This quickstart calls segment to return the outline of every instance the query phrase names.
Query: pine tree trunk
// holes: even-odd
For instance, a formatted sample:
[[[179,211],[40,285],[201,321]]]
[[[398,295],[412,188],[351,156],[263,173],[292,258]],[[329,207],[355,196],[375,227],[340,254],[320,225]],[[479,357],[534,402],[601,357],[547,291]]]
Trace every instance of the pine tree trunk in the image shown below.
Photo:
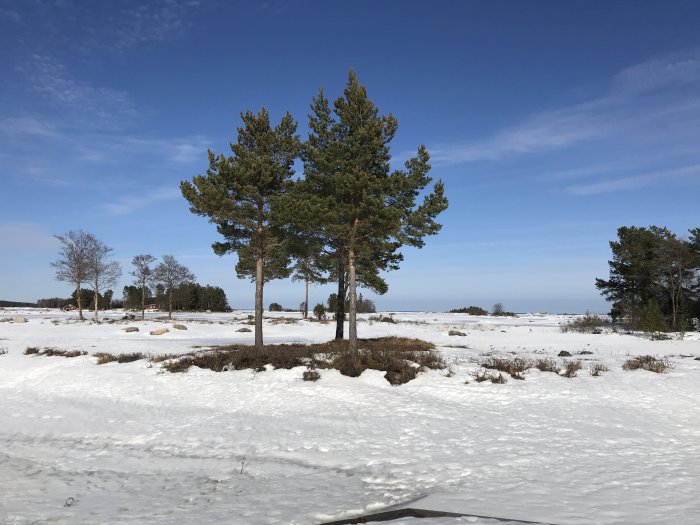
[[[348,285],[350,294],[349,299],[349,348],[354,361],[359,361],[357,334],[357,301],[356,286],[355,263],[355,256],[353,248],[349,249],[349,281]]]
[[[336,312],[336,331],[335,340],[342,340],[344,337],[345,303],[345,270],[342,254],[339,258],[338,269],[338,286]]]
[[[308,319],[308,313],[309,305],[308,307],[309,287],[309,278],[307,273],[305,281],[305,293],[304,314],[304,319]]]
[[[169,314],[168,318],[171,319],[172,319],[172,293],[173,291],[171,286],[171,288],[168,296]]]
[[[255,348],[260,351],[263,349],[263,329],[262,325],[263,309],[263,294],[264,272],[264,260],[262,251],[259,247],[257,255],[256,272],[255,306]]]

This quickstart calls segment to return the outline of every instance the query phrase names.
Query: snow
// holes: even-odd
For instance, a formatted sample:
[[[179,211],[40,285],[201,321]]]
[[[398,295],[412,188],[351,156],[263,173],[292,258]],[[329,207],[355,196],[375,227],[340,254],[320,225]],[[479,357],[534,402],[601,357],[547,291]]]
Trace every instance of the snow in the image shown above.
[[[358,378],[345,377],[333,370],[321,370],[320,382],[302,382],[303,369],[215,373],[195,368],[184,374],[171,374],[146,361],[97,365],[92,355],[71,358],[22,355],[29,346],[115,353],[187,353],[195,346],[253,342],[253,333],[238,333],[250,312],[174,315],[188,330],[176,330],[156,312],[145,320],[120,321],[123,312],[109,311],[101,323],[77,322],[77,313],[35,309],[4,309],[0,319],[27,318],[27,323],[0,322],[0,391],[0,523],[156,523],[316,524],[395,508],[410,507],[561,524],[694,523],[700,513],[700,360],[700,333],[654,342],[639,334],[605,333],[597,335],[560,332],[559,325],[573,317],[541,314],[499,318],[437,313],[394,313],[395,324],[370,321],[365,314],[359,326],[360,337],[397,335],[434,341],[452,370],[428,371],[407,384],[392,388],[379,371],[368,371]],[[524,381],[511,380],[503,385],[472,381],[484,354],[555,358],[562,349],[578,355],[585,365],[574,379],[530,369]],[[298,314],[266,314],[265,342],[321,342],[333,338],[335,325],[298,320]],[[674,366],[664,374],[622,370],[622,363],[632,355],[668,356]],[[491,519],[461,518],[400,518],[391,524],[496,523]],[[603,362],[610,370],[595,378],[588,373],[589,363]],[[165,336],[149,336],[150,330],[171,327]],[[467,337],[447,336],[450,329],[464,331]],[[140,332],[124,333],[125,326],[137,326]],[[280,318],[296,317],[293,323],[280,322]]]

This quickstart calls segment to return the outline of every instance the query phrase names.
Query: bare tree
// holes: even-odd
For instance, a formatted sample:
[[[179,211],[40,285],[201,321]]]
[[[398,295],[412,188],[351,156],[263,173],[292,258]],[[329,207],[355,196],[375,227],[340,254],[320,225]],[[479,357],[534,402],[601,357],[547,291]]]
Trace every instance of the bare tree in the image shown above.
[[[161,263],[155,268],[154,275],[154,280],[158,283],[163,285],[168,296],[169,314],[169,319],[172,319],[172,308],[173,290],[182,284],[194,282],[196,278],[192,272],[186,267],[177,262],[175,258],[171,255],[164,255]]]
[[[90,277],[88,283],[94,292],[94,320],[98,323],[99,297],[99,291],[111,286],[115,286],[122,274],[122,269],[120,264],[116,261],[112,261],[108,260],[114,250],[107,246],[102,242],[93,237],[88,249],[88,265]]]
[[[130,274],[135,277],[135,284],[141,288],[141,300],[142,320],[145,319],[145,303],[147,284],[153,279],[154,271],[149,265],[156,261],[155,257],[149,254],[135,256],[132,260],[132,263],[135,269]]]
[[[502,303],[497,303],[493,305],[492,310],[492,315],[495,316],[501,316],[505,315],[504,308]]]
[[[75,285],[76,291],[76,297],[80,320],[85,320],[83,314],[80,290],[82,284],[90,280],[92,276],[91,271],[92,269],[90,257],[91,249],[97,240],[93,235],[82,230],[71,230],[63,236],[55,235],[61,244],[58,260],[51,263],[51,266],[56,269],[56,279],[65,282]]]

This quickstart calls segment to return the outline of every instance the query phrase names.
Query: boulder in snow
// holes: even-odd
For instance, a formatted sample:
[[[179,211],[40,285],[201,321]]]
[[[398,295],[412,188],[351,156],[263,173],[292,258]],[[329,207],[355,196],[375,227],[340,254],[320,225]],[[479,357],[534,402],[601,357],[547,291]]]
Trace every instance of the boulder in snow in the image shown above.
[[[168,328],[159,328],[150,332],[150,335],[157,336],[162,335],[169,332]]]

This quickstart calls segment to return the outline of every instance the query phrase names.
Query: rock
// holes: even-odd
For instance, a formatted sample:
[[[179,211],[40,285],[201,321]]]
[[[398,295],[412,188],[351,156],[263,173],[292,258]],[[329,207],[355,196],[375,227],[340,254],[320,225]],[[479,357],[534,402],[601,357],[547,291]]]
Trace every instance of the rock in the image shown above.
[[[700,361],[700,357],[697,357],[693,360]]]
[[[127,327],[123,329],[126,333],[135,332],[139,332],[139,328],[137,327]]]
[[[157,336],[162,335],[169,332],[168,328],[158,328],[160,329],[156,329],[150,332],[150,335]]]
[[[591,351],[586,350],[579,352],[579,355],[591,355],[594,353]]]
[[[252,332],[252,330],[246,327],[242,327],[235,331],[238,332]]]
[[[570,352],[566,351],[560,351],[560,354],[559,352],[558,357],[571,357],[572,355]]]
[[[179,324],[174,324],[173,327],[174,329],[181,330],[187,330],[187,328],[185,325]]]
[[[27,321],[27,319],[23,317],[16,317],[11,321],[14,323],[26,323]]]
[[[450,330],[448,333],[449,336],[466,336],[467,334],[463,332],[455,330]]]

